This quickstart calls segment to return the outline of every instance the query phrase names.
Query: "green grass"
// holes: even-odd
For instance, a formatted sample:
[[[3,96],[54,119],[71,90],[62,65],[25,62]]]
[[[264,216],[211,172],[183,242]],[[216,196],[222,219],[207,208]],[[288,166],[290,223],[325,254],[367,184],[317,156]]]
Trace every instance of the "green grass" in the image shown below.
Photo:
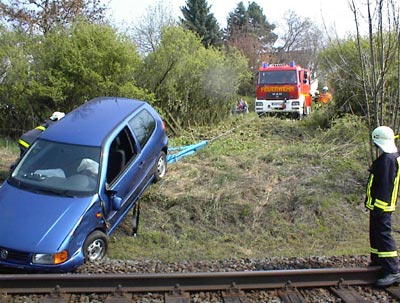
[[[260,118],[253,114],[234,117],[217,127],[196,128],[178,138],[170,138],[170,147],[192,144],[206,139],[211,140],[209,144],[195,154],[170,165],[165,179],[149,188],[141,198],[141,218],[138,238],[130,237],[132,224],[130,214],[110,238],[109,253],[110,258],[135,259],[158,259],[164,261],[239,258],[289,257],[300,256],[368,254],[368,215],[363,206],[364,187],[368,173],[368,132],[358,119],[345,117],[339,120],[329,121],[329,128],[322,128],[314,123],[322,116],[311,117],[297,121],[268,117]],[[0,149],[11,158],[15,157],[19,149],[9,147]],[[395,213],[393,227],[398,230],[400,226]]]
[[[6,177],[11,164],[18,158],[19,154],[19,150],[17,144],[14,139],[6,138],[0,138],[0,181],[5,179]]]
[[[227,133],[195,154],[170,165],[166,179],[150,188],[141,199],[142,215],[137,239],[132,238],[120,228],[110,245],[110,256],[117,258],[153,258],[167,261],[220,259],[233,257],[258,258],[277,256],[287,257],[317,255],[368,254],[368,213],[364,211],[363,200],[364,186],[367,176],[368,161],[360,151],[367,150],[368,133],[364,127],[354,128],[352,120],[345,120],[324,130],[314,126],[310,121],[296,121],[266,117],[261,119],[252,114],[238,117],[214,129],[204,128],[178,138],[171,138],[171,146],[195,143],[206,138],[214,138],[223,133]],[[123,222],[129,231],[131,224],[129,218]]]

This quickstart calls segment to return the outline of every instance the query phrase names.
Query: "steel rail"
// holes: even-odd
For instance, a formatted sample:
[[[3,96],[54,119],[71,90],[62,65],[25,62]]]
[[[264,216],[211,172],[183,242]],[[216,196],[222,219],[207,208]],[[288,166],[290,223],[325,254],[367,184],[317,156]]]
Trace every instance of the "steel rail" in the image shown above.
[[[58,290],[67,293],[83,293],[87,292],[106,293],[111,293],[119,289],[128,292],[165,292],[172,291],[177,288],[184,291],[225,290],[234,287],[242,289],[273,289],[282,288],[288,285],[301,288],[308,287],[324,287],[335,286],[341,283],[345,285],[367,285],[375,282],[380,272],[380,267],[369,267],[359,268],[339,268],[317,269],[283,270],[257,271],[221,272],[169,273],[145,274],[0,274],[0,293],[14,294],[21,293],[48,293]]]

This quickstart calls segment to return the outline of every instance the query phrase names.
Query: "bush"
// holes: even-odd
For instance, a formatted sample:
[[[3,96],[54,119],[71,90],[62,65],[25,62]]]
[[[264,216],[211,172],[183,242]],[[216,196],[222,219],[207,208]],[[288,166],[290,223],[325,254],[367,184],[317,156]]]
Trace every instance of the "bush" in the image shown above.
[[[304,119],[304,123],[309,126],[312,127],[324,129],[327,129],[331,127],[332,122],[336,118],[337,114],[336,108],[334,104],[335,103],[330,103],[323,106],[315,105],[312,112],[307,119]]]

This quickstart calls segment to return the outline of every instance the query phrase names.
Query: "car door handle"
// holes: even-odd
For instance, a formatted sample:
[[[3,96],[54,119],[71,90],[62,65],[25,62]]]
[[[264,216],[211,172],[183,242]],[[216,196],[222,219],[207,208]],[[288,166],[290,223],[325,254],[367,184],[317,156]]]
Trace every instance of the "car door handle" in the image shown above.
[[[141,162],[140,163],[138,166],[140,170],[141,169],[144,167],[144,163],[146,162],[143,161]]]

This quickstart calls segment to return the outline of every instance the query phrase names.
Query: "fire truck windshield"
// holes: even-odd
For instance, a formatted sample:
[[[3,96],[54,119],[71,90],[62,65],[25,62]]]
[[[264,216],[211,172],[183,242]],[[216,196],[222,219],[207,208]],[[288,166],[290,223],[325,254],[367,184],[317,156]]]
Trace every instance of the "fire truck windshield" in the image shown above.
[[[259,85],[278,84],[296,84],[297,82],[296,71],[292,70],[279,70],[275,71],[263,71],[259,72],[258,83]]]

